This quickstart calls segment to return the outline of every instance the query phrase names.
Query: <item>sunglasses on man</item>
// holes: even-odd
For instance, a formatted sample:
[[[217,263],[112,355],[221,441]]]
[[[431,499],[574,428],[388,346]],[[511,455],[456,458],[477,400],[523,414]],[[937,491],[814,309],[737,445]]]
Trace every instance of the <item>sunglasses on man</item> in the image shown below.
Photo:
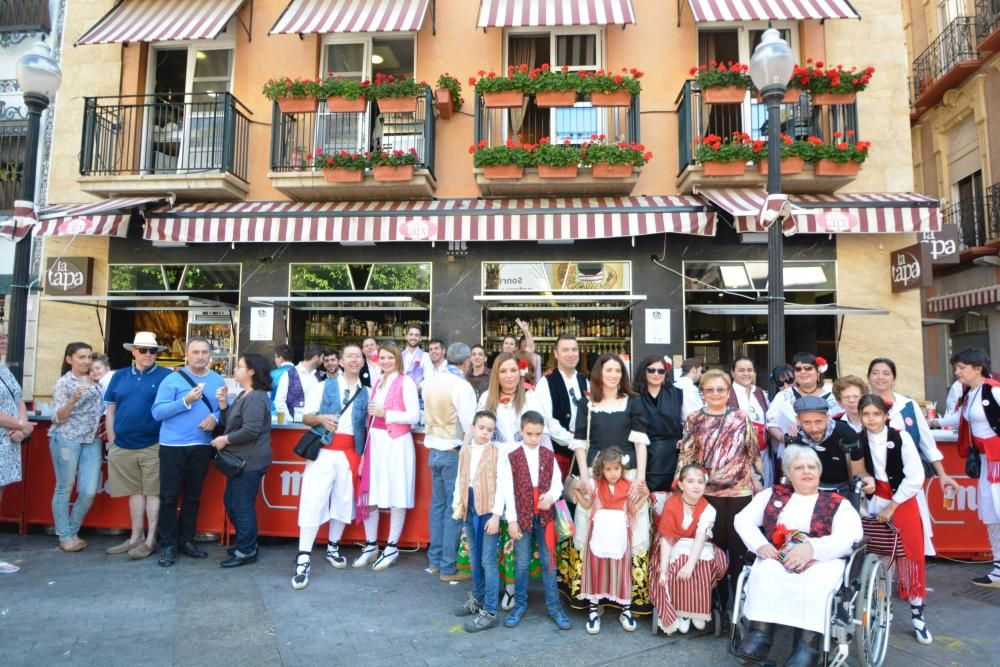
[[[132,348],[139,353],[144,355],[149,354],[158,354],[158,348],[137,347]]]

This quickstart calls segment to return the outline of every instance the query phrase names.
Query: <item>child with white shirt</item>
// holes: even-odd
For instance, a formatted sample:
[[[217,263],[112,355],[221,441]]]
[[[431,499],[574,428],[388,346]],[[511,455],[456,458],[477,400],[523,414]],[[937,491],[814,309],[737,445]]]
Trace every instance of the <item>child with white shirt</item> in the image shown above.
[[[553,506],[562,494],[561,474],[552,449],[540,447],[544,426],[544,418],[538,411],[530,410],[521,415],[520,426],[521,442],[500,460],[498,467],[498,488],[503,490],[505,511],[511,538],[515,540],[515,605],[505,619],[505,626],[512,627],[518,625],[526,610],[528,577],[532,537],[537,545],[548,614],[560,630],[571,630],[571,624],[560,603],[554,564],[556,539]]]

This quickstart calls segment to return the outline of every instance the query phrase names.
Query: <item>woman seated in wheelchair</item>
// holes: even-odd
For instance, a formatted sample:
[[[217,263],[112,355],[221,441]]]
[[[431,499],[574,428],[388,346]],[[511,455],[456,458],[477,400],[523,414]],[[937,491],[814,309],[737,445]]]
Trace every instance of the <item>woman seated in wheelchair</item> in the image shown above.
[[[933,555],[933,547],[925,537],[924,522],[920,512],[917,497],[921,492],[925,477],[923,466],[917,447],[908,433],[888,426],[888,407],[880,396],[870,394],[862,397],[858,404],[863,428],[859,438],[866,468],[862,490],[866,497],[866,516],[880,523],[892,523],[896,528],[903,551],[902,556],[896,561],[899,596],[910,603],[912,623],[917,641],[922,644],[932,644],[932,636],[924,619],[924,603],[926,578],[925,553]]]
[[[863,535],[860,517],[852,505],[839,494],[819,490],[821,463],[814,449],[802,446],[788,446],[781,461],[790,486],[778,484],[756,495],[749,505],[736,515],[733,525],[749,549],[757,554],[746,584],[746,598],[742,613],[750,621],[749,630],[736,651],[742,659],[759,662],[767,658],[772,644],[776,624],[795,628],[795,643],[792,654],[785,663],[786,667],[805,667],[817,664],[825,628],[825,616],[828,595],[841,588],[846,558]]]
[[[707,472],[699,464],[687,464],[682,469],[677,479],[678,491],[669,496],[665,503],[657,525],[657,538],[650,563],[651,599],[655,605],[659,627],[668,634],[676,632],[687,633],[692,625],[699,631],[704,630],[707,622],[711,620],[712,590],[726,576],[728,564],[726,553],[707,542],[716,518],[716,510],[703,498],[707,480]]]

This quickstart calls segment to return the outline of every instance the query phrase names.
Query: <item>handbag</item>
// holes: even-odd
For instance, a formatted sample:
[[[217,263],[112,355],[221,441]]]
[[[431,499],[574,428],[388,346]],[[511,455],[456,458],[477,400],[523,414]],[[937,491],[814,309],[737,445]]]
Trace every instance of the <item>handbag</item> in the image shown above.
[[[966,476],[971,479],[979,479],[981,476],[982,461],[978,451],[974,446],[970,446],[969,451],[966,458],[965,467]]]
[[[211,437],[213,438],[223,435],[225,432],[225,427],[221,422],[220,418],[211,432]],[[192,388],[197,388],[197,383],[183,370],[176,371],[185,379]],[[208,408],[210,415],[214,413],[215,411],[205,395],[202,394],[201,399]]]
[[[215,458],[215,466],[220,472],[228,478],[232,478],[237,476],[242,473],[246,465],[246,460],[232,453],[225,449],[217,450]]]
[[[564,489],[563,496],[565,500],[575,505],[578,504],[576,493],[576,485],[579,480],[579,476],[573,474],[574,466],[577,466],[577,459],[574,451]],[[591,415],[589,401],[587,405],[586,438],[587,445],[589,450]]]
[[[863,532],[866,539],[865,550],[866,552],[894,560],[903,556],[903,549],[898,537],[898,530],[890,523],[882,523],[871,517],[861,517]]]
[[[318,458],[318,455],[324,444],[329,444],[329,430],[324,427],[321,434],[312,429],[306,432],[295,445],[292,452],[304,459],[314,461]],[[354,400],[361,391],[360,387],[347,401],[342,407],[340,414],[341,418]]]

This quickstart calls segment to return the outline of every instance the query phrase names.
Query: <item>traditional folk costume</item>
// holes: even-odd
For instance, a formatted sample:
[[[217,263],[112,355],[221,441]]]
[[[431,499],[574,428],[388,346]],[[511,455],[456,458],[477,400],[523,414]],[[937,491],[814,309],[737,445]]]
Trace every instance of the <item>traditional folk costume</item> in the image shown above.
[[[631,606],[632,590],[631,545],[633,541],[632,532],[636,523],[628,507],[628,495],[632,484],[623,477],[612,487],[602,478],[597,480],[592,479],[588,482],[593,502],[590,513],[589,539],[582,554],[583,566],[579,597],[592,603],[599,603],[605,599],[623,606]]]
[[[465,541],[472,572],[473,598],[483,610],[494,616],[497,612],[499,589],[498,548],[500,534],[490,535],[485,532],[486,523],[495,515],[502,515],[504,508],[504,495],[497,492],[497,472],[500,450],[497,443],[492,442],[482,445],[469,441],[460,448],[458,470],[453,501],[453,518],[465,522]]]
[[[729,399],[728,406],[731,410],[739,410],[747,416],[755,430],[757,442],[763,464],[763,486],[768,487],[774,484],[775,478],[775,464],[770,445],[770,437],[767,431],[767,414],[769,403],[766,394],[760,387],[753,385],[747,388],[737,384],[733,384]]]
[[[676,578],[677,573],[689,561],[696,538],[700,536],[710,537],[717,513],[704,497],[700,498],[693,508],[686,504],[681,493],[674,493],[667,497],[657,518],[657,538],[653,544],[650,565],[651,598],[656,609],[659,627],[668,634],[678,630],[679,618],[707,621],[711,620],[711,592],[726,575],[728,563],[725,553],[706,541],[690,579],[683,581]],[[660,585],[661,542],[660,537],[670,545],[667,579],[665,587]]]
[[[813,562],[801,572],[788,572],[779,559],[756,558],[747,582],[744,612],[751,621],[781,624],[822,634],[824,630],[827,595],[840,588],[845,566],[844,560],[851,552],[853,546],[863,535],[860,517],[849,502],[836,493],[822,491],[810,496],[795,493],[789,486],[776,485],[756,495],[747,507],[735,516],[734,527],[749,549],[755,552],[775,536],[796,530],[806,533],[813,550]]]

